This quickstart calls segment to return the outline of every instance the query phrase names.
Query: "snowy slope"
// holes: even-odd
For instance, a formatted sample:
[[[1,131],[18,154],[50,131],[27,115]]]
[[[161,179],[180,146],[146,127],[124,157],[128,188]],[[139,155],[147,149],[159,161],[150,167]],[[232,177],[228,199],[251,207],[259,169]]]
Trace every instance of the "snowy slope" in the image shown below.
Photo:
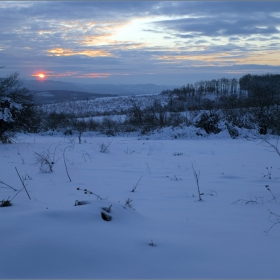
[[[11,199],[16,193],[10,187],[20,190],[22,186],[15,167],[23,178],[31,200],[24,189],[12,200],[12,206],[0,208],[1,233],[0,278],[278,278],[280,274],[279,260],[280,234],[280,225],[276,225],[268,234],[263,233],[273,224],[268,220],[270,210],[280,215],[279,203],[280,198],[279,181],[280,157],[265,146],[257,142],[239,139],[233,140],[228,137],[221,139],[149,140],[125,137],[85,137],[83,144],[77,144],[76,138],[44,137],[36,135],[19,135],[15,144],[0,145],[0,199]],[[41,153],[48,150],[51,156],[55,155],[52,173],[40,172],[40,166],[34,164],[36,156],[33,152]],[[192,165],[196,172],[200,173],[199,182],[203,200],[199,201]],[[101,218],[102,208],[111,206],[111,221],[105,221]],[[99,152],[101,143],[110,144],[108,153]],[[274,201],[264,185],[269,185],[278,201]],[[95,194],[87,194],[80,189],[87,189]],[[87,204],[74,206],[76,200]],[[129,198],[131,207],[125,204]],[[71,180],[67,177],[66,166]],[[98,199],[95,193],[105,200]]]

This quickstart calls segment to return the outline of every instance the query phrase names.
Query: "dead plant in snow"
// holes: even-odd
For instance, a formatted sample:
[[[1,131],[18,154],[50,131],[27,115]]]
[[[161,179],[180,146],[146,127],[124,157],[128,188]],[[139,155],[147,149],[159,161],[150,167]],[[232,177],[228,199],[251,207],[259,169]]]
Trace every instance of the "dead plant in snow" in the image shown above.
[[[57,149],[59,145],[58,144],[52,153],[51,150],[51,146],[49,147],[47,151],[44,151],[40,153],[34,152],[35,154],[35,165],[40,165],[40,171],[44,173],[48,173],[53,172],[53,166],[58,160],[58,159],[56,160]]]
[[[113,141],[113,140],[110,142],[109,142],[106,144],[103,142],[99,144],[99,149],[100,147],[99,152],[104,153],[108,153],[110,152],[109,148],[111,144]]]
[[[108,199],[106,198],[102,198],[98,195],[87,189],[76,188],[79,192],[80,190],[84,192],[84,194],[86,194],[93,195],[97,197],[97,199],[104,200]]]
[[[266,231],[264,231],[267,235],[268,233],[275,225],[280,224],[280,215],[276,214],[269,210],[270,214],[269,216],[269,220],[272,224],[270,228]]]
[[[200,172],[196,173],[198,172],[194,169],[193,162],[192,164],[193,174],[195,179],[198,191],[198,195],[199,197],[198,201],[202,201],[201,195],[203,194],[200,193],[199,182]]]

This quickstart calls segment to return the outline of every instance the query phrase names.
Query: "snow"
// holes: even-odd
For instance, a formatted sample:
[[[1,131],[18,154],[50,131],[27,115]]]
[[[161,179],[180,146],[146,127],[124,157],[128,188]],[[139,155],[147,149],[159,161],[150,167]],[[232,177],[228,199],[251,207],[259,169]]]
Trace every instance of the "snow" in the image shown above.
[[[163,95],[159,94],[151,94],[147,95],[125,96],[111,97],[107,97],[85,100],[81,100],[65,102],[49,104],[41,105],[37,107],[48,113],[52,112],[61,113],[69,113],[74,114],[78,117],[83,117],[96,116],[106,114],[112,115],[111,111],[112,112],[120,112],[123,110],[128,110],[133,107],[133,103],[137,103],[140,108],[143,109],[152,105],[156,101],[160,102],[163,105],[167,104],[167,97]]]
[[[0,112],[0,120],[4,120],[4,122],[13,122],[12,114],[11,113],[9,108],[3,108],[5,109],[1,109]]]
[[[172,129],[168,128],[162,132],[166,139],[162,140],[157,132],[148,139],[136,137],[113,137],[91,136],[83,137],[83,143],[78,145],[78,139],[56,136],[20,135],[14,144],[0,145],[0,199],[11,199],[16,193],[8,185],[20,190],[22,186],[15,167],[23,178],[31,201],[24,189],[12,200],[12,206],[0,208],[1,237],[0,278],[278,278],[280,274],[279,258],[280,240],[280,225],[276,225],[268,234],[263,233],[273,224],[268,220],[270,211],[280,214],[279,202],[280,198],[279,181],[280,157],[259,141],[249,141],[243,138],[234,139],[222,134],[211,137],[173,139],[170,135]],[[49,151],[52,157],[56,148],[52,173],[40,173],[40,166],[34,164],[36,157],[34,152]],[[196,172],[200,174],[199,181],[203,201],[198,201],[197,188],[193,173],[192,164]],[[101,217],[102,208],[111,206],[112,221],[104,221]],[[110,144],[108,153],[99,152],[100,144]],[[105,200],[100,200],[94,195],[85,194],[77,188],[90,190]],[[268,185],[278,200],[274,201],[264,185]],[[88,202],[84,205],[74,206],[76,200]],[[63,152],[71,181],[69,181],[64,163]],[[127,199],[132,200],[131,207],[125,205]],[[257,199],[257,203],[245,203]],[[271,180],[267,175],[271,169]]]

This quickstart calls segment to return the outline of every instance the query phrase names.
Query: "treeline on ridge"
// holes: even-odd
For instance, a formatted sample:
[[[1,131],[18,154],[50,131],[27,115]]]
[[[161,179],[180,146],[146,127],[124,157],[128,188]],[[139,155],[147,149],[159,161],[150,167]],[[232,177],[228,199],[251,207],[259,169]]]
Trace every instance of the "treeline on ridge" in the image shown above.
[[[280,135],[280,75],[276,74],[254,75],[248,74],[238,79],[229,79],[225,78],[207,81],[201,81],[170,90],[163,91],[147,105],[143,100],[137,99],[137,96],[127,97],[125,108],[105,111],[101,113],[95,112],[94,108],[90,108],[86,116],[74,108],[71,113],[65,111],[57,112],[55,105],[49,104],[47,110],[42,106],[30,105],[30,95],[28,95],[28,122],[26,112],[22,116],[18,113],[13,123],[20,123],[22,117],[27,125],[20,129],[18,125],[12,129],[12,121],[7,127],[12,131],[44,132],[59,131],[68,134],[78,134],[80,141],[82,133],[89,131],[97,131],[109,135],[116,135],[117,133],[138,131],[143,135],[156,129],[171,126],[176,127],[181,125],[186,126],[193,126],[203,129],[207,134],[218,133],[222,130],[222,126],[227,128],[230,135],[234,138],[238,136],[237,128],[256,129],[262,134],[270,133]],[[7,119],[7,99],[3,98],[4,94],[3,88],[0,92],[0,126],[5,123],[4,116],[1,120],[1,110],[3,117],[6,109],[6,121]],[[0,130],[2,141],[6,139],[4,130]],[[102,120],[97,120],[95,116],[103,116]],[[119,118],[115,115],[125,115],[125,118]],[[154,97],[146,96],[147,100]],[[72,102],[73,107],[78,103]]]

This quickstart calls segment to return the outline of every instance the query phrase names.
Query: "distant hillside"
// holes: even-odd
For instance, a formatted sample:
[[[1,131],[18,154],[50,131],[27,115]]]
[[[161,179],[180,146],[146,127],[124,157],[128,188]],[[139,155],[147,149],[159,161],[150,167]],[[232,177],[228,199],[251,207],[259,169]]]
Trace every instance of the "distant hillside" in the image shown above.
[[[31,94],[32,92],[34,94],[34,98],[35,104],[39,105],[40,104],[45,104],[61,102],[69,101],[73,101],[89,99],[105,97],[113,97],[118,95],[106,94],[97,94],[85,92],[78,91],[62,90],[55,90],[41,91],[31,90]]]
[[[91,92],[93,90],[94,92],[103,93],[116,94],[122,96],[136,95],[155,94],[161,93],[164,90],[173,90],[176,86],[165,85],[145,84],[96,84],[94,85],[83,85],[84,88],[88,90],[85,91]]]
[[[145,84],[87,84],[73,83],[57,81],[49,80],[25,80],[24,85],[32,91],[39,91],[41,92],[55,90],[71,91],[91,93],[99,94],[122,95],[120,96],[129,95],[134,95],[153,94],[162,92],[164,90],[173,90],[176,86],[165,85]]]
[[[81,92],[87,92],[87,91],[80,87],[71,83],[57,81],[49,80],[24,80],[23,82],[26,87],[30,89],[28,90],[35,91],[41,91],[60,90],[65,90]]]

